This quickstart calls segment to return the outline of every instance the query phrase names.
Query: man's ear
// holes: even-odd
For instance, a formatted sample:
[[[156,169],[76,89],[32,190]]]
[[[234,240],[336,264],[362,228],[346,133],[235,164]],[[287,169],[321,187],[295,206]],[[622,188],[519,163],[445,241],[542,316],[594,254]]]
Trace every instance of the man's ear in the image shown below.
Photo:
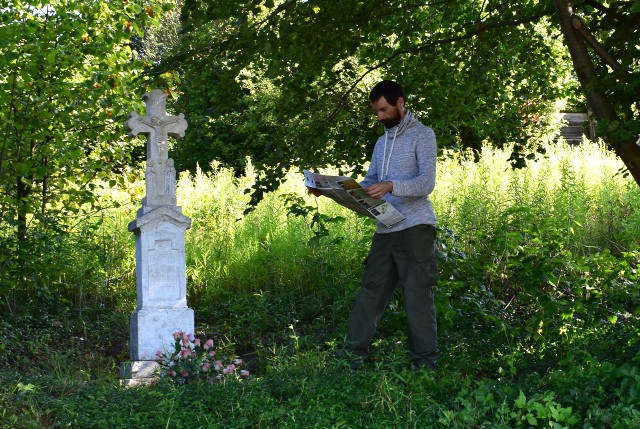
[[[405,102],[404,98],[402,97],[398,97],[397,102],[398,103],[396,103],[399,108],[404,108]]]

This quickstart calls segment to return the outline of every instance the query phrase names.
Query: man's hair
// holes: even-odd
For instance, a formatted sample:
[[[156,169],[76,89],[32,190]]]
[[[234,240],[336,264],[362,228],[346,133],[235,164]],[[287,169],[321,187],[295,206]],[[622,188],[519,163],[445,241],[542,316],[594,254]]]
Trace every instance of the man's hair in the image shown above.
[[[405,101],[406,99],[405,93],[402,88],[399,84],[394,81],[388,80],[383,80],[374,86],[370,93],[370,102],[375,102],[379,100],[383,96],[390,105],[396,106],[398,98],[402,97]]]

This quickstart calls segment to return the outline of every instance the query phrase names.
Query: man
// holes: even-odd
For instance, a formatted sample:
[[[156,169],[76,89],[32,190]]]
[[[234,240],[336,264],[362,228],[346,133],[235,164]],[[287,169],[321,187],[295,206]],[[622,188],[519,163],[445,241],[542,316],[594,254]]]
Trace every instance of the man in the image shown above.
[[[435,229],[436,217],[429,196],[435,187],[436,164],[436,138],[432,129],[421,124],[405,106],[406,97],[401,86],[395,82],[386,80],[375,85],[370,94],[370,101],[378,120],[385,126],[385,134],[379,138],[375,146],[368,171],[361,185],[370,196],[377,199],[384,198],[407,218],[403,221],[389,228],[378,222],[369,254],[365,262],[362,284],[348,322],[346,349],[359,362],[369,355],[371,341],[381,317],[398,285],[402,287],[408,326],[409,348],[415,369],[435,369],[438,355],[437,338],[437,326],[433,287],[437,280],[437,253],[435,243]]]

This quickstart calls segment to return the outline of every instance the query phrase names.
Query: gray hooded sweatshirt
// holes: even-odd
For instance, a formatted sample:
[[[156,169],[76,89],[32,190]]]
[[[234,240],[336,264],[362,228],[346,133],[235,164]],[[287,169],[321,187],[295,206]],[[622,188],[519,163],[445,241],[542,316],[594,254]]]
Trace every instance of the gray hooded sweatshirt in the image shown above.
[[[405,220],[389,228],[378,221],[377,228],[377,233],[388,233],[400,231],[421,224],[436,225],[436,218],[432,203],[429,199],[429,194],[434,190],[435,184],[437,151],[435,134],[432,129],[420,123],[408,109],[402,120],[397,126],[385,130],[385,134],[379,138],[375,145],[369,168],[361,186],[366,187],[382,181],[390,181],[394,184],[392,194],[386,194],[383,198],[390,203],[405,216]]]

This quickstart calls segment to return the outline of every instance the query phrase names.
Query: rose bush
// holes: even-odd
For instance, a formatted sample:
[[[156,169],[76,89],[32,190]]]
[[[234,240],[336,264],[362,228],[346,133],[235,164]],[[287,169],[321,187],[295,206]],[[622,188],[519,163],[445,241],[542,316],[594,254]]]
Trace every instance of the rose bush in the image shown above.
[[[243,362],[240,358],[230,359],[228,363],[224,363],[225,357],[218,358],[213,339],[208,339],[204,343],[193,335],[182,331],[178,331],[173,334],[174,341],[174,351],[157,351],[156,356],[161,368],[160,377],[169,379],[181,384],[185,384],[197,380],[206,380],[212,382],[220,381],[227,377],[246,378],[250,375],[249,371],[241,369]]]

